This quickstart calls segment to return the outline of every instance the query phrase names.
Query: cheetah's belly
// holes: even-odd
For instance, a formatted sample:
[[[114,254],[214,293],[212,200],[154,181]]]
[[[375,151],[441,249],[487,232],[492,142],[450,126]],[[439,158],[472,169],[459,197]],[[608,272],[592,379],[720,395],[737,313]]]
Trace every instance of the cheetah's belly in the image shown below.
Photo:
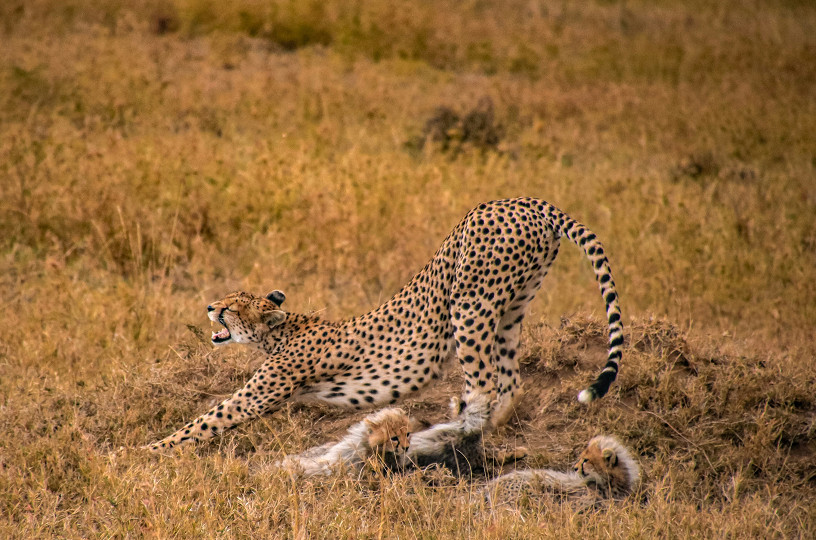
[[[322,381],[318,381],[302,389],[296,397],[296,401],[304,403],[319,402],[347,408],[361,409],[391,404],[405,396],[421,390],[432,380],[438,377],[451,358],[452,347],[444,346],[442,351],[423,351],[413,352],[411,361],[397,361],[380,365],[375,372],[352,369]]]

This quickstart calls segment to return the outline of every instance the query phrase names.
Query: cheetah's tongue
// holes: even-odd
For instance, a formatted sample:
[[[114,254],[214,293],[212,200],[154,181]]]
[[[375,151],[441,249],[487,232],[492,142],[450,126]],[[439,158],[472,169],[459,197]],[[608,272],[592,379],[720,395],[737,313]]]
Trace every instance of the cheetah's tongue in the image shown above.
[[[230,338],[230,334],[229,329],[225,328],[218,332],[212,332],[212,336],[211,338],[214,343],[222,342]]]

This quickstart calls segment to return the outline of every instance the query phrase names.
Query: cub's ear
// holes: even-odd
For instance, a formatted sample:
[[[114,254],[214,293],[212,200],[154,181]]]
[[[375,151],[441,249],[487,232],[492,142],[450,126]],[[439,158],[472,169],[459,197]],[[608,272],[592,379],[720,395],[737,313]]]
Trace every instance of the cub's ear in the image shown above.
[[[285,312],[278,310],[272,310],[262,312],[263,322],[272,327],[279,325],[285,321],[287,316]]]
[[[274,290],[265,297],[279,306],[285,301],[285,295],[282,291],[278,290]]]
[[[611,466],[614,466],[617,462],[617,456],[612,448],[603,449],[602,454],[603,459]]]
[[[379,428],[387,424],[387,422],[383,420],[374,420],[370,418],[364,418],[363,421],[370,430],[374,430]]]

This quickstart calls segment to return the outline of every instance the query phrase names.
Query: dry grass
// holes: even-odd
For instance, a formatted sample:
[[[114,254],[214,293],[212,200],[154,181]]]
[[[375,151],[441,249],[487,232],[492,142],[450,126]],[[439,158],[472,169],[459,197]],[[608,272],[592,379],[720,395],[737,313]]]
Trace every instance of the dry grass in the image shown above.
[[[816,317],[816,150],[814,6],[808,2],[583,2],[554,5],[532,2],[354,2],[232,2],[228,9],[209,1],[11,0],[0,7],[0,288],[6,301],[0,370],[0,536],[417,537],[813,537],[816,533],[814,326]],[[131,449],[167,433],[242,383],[260,360],[237,347],[214,352],[201,336],[206,303],[232,289],[286,290],[293,311],[325,310],[332,319],[359,314],[392,295],[423,264],[454,224],[478,201],[529,194],[550,200],[593,228],[605,242],[627,316],[632,316],[620,382],[610,396],[587,410],[572,398],[603,362],[601,330],[591,317],[601,305],[589,266],[566,244],[530,315],[524,345],[527,396],[516,419],[496,441],[519,440],[537,450],[527,465],[566,466],[590,436],[605,430],[628,440],[642,457],[647,476],[640,498],[594,513],[575,515],[566,508],[536,506],[518,515],[489,513],[466,497],[467,484],[429,487],[416,477],[302,484],[257,466],[344,429],[353,419],[331,410],[285,409],[180,457],[157,459]],[[412,145],[441,106],[463,115],[487,96],[502,138],[496,147]],[[408,405],[417,413],[437,420],[459,383],[455,369],[442,386]]]

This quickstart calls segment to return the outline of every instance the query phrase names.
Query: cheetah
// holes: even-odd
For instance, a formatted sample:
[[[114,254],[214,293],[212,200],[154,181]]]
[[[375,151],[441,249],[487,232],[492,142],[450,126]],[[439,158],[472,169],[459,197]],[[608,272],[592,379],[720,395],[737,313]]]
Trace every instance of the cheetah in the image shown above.
[[[608,359],[594,382],[577,396],[583,404],[605,395],[617,375],[624,342],[618,297],[603,245],[590,230],[547,202],[528,197],[486,202],[471,210],[446,238],[431,260],[390,300],[367,314],[341,322],[326,321],[316,316],[289,312],[281,308],[286,296],[279,290],[262,297],[245,292],[234,292],[207,307],[209,318],[224,327],[211,335],[213,344],[244,343],[263,352],[266,360],[241,390],[171,435],[148,446],[154,452],[209,439],[253,417],[279,408],[283,402],[312,401],[356,409],[391,404],[424,386],[437,377],[447,357],[455,356],[463,368],[466,381],[461,400],[465,409],[475,396],[486,395],[495,404],[490,417],[491,428],[508,421],[519,393],[519,364],[517,356],[522,319],[558,252],[560,237],[565,236],[581,248],[591,262],[605,305],[608,328]]]
[[[611,436],[601,435],[593,438],[579,457],[573,471],[565,472],[548,469],[539,469],[517,470],[491,480],[485,487],[482,492],[487,502],[493,505],[516,505],[524,500],[539,497],[551,497],[577,501],[585,506],[591,506],[608,499],[622,500],[634,491],[640,479],[640,467],[629,451],[619,440]]]
[[[337,468],[344,466],[359,473],[369,458],[374,457],[388,470],[403,470],[405,461],[405,454],[408,448],[412,430],[424,427],[421,422],[408,416],[404,410],[397,408],[385,408],[369,415],[361,421],[353,425],[339,442],[325,444],[308,450],[300,454],[289,456],[273,464],[277,467],[306,477],[324,475],[328,475]]]

